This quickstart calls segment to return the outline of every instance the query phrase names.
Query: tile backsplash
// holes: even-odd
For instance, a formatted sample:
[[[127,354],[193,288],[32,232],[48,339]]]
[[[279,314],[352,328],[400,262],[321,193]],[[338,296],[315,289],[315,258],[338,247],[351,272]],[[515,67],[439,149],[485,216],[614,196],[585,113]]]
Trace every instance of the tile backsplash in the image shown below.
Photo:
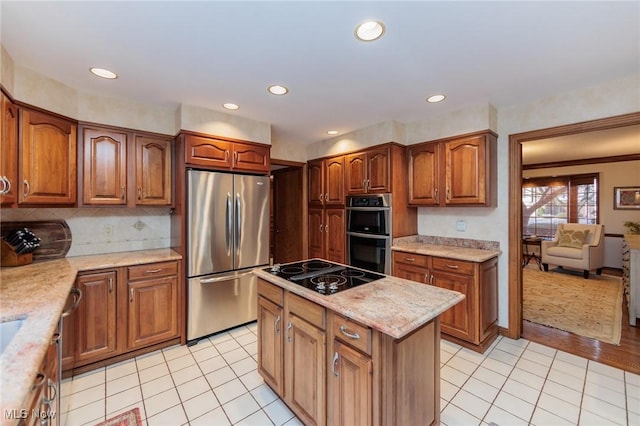
[[[72,245],[66,257],[170,247],[170,208],[24,208],[18,209],[1,209],[0,214],[0,220],[4,222],[25,221],[65,220],[71,229],[72,239]]]

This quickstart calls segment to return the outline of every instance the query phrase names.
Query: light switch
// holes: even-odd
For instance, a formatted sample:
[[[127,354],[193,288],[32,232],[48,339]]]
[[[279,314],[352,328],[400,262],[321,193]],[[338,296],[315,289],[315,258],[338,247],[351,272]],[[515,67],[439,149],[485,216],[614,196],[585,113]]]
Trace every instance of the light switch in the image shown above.
[[[456,225],[457,232],[458,231],[462,232],[466,231],[466,224],[465,220],[457,220]]]

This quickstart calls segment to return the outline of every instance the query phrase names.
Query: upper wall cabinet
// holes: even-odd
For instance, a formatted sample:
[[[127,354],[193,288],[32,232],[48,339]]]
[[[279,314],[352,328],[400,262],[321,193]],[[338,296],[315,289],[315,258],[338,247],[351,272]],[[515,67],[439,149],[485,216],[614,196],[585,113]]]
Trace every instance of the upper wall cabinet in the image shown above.
[[[238,171],[264,173],[268,173],[270,168],[270,146],[260,144],[189,134],[184,134],[184,156],[186,165],[201,166],[218,169],[227,169]]]
[[[344,195],[344,156],[308,161],[308,179],[309,185],[308,189],[309,203],[315,205],[344,205],[345,200]]]
[[[124,129],[87,125],[80,125],[82,155],[81,153],[83,194],[82,201],[83,205],[120,205],[133,207],[138,205],[159,206],[168,206],[172,204],[172,140],[168,137],[138,133]]]
[[[12,206],[16,204],[17,200],[17,190],[19,186],[17,183],[17,161],[18,139],[18,108],[4,93],[0,92],[0,98],[2,113],[2,121],[0,127],[0,202],[2,206]]]
[[[488,206],[492,204],[495,191],[496,140],[498,136],[490,130],[466,135],[408,146],[409,200],[410,205],[427,206]]]
[[[75,123],[52,115],[20,107],[19,181],[22,185],[18,193],[18,201],[20,205],[57,204],[76,204],[76,177],[76,135],[77,127]]]
[[[380,147],[357,153],[351,154],[345,156],[346,171],[345,175],[346,187],[346,194],[353,195],[371,193],[381,193],[390,192],[390,154],[389,147]]]

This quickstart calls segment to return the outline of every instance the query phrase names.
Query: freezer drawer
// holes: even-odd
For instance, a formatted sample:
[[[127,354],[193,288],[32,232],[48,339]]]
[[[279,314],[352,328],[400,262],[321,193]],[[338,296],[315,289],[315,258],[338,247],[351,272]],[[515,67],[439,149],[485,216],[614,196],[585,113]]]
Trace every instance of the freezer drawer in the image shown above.
[[[187,340],[192,340],[249,322],[257,320],[257,277],[248,269],[228,273],[192,278],[188,280],[188,300]]]

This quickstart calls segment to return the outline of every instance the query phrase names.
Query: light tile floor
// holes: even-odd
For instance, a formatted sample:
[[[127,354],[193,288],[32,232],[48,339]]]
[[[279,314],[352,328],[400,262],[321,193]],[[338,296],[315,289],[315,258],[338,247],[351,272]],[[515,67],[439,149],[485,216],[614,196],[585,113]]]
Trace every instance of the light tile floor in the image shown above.
[[[139,407],[144,424],[149,426],[164,425],[298,425],[302,424],[263,381],[257,372],[256,324],[252,323],[205,339],[193,347],[175,346],[77,376],[62,382],[62,425],[92,425],[134,407]],[[534,425],[640,425],[640,375],[633,374],[522,339],[516,340],[501,337],[482,355],[443,340],[441,350],[441,423],[447,426],[496,424],[501,426]]]

